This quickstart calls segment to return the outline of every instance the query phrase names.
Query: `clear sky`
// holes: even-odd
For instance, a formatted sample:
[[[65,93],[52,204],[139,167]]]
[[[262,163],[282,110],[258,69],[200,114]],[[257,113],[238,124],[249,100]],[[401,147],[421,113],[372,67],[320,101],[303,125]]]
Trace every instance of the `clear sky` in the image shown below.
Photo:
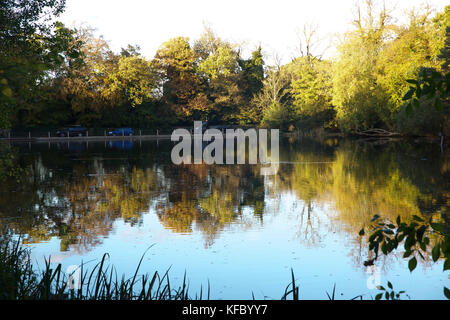
[[[306,23],[318,24],[324,47],[329,45],[329,35],[345,32],[350,29],[356,1],[352,0],[230,0],[223,1],[209,0],[163,0],[159,1],[139,0],[67,0],[67,9],[60,19],[69,26],[85,24],[96,28],[98,33],[108,40],[113,50],[117,51],[129,44],[139,44],[145,57],[152,58],[160,45],[172,37],[185,36],[193,40],[199,37],[203,29],[203,22],[209,23],[220,37],[244,44],[248,51],[261,44],[266,55],[271,55],[276,51],[285,63],[298,54],[298,44],[296,32]],[[386,1],[387,7],[395,7],[394,16],[400,18],[406,9],[424,4],[424,0],[397,0],[395,1]],[[429,0],[425,2],[441,11],[449,1],[443,0]]]

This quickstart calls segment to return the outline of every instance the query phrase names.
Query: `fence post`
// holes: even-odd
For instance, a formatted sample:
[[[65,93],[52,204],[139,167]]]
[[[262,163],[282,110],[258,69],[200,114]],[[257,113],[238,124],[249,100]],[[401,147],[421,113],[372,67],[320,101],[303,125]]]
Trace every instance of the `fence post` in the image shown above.
[[[8,131],[8,139],[11,139],[11,131]]]
[[[139,131],[139,135],[142,136],[141,129]]]
[[[159,136],[159,130],[157,128],[157,136]]]
[[[51,136],[50,132],[48,132],[48,138],[52,137]]]
[[[29,135],[28,136],[30,140],[31,138],[31,132],[29,130]]]

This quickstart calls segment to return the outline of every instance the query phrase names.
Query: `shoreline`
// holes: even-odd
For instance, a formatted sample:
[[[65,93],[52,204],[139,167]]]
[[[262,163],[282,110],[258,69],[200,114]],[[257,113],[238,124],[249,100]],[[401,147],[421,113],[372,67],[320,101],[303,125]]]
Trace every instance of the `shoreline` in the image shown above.
[[[138,136],[134,135],[132,136],[92,136],[70,137],[33,137],[29,138],[25,137],[17,138],[0,138],[0,141],[27,142],[58,142],[81,141],[111,141],[134,140],[163,140],[170,139],[172,135],[146,135]]]
[[[72,141],[81,142],[91,142],[114,141],[135,141],[158,140],[171,140],[171,134],[154,134],[152,135],[142,135],[120,136],[87,136],[65,137],[0,137],[0,141],[19,142],[68,142]],[[345,134],[337,132],[331,132],[329,133],[325,132],[321,134],[309,134],[294,132],[280,132],[280,136],[291,138],[303,138],[307,137],[314,138],[348,138],[352,139],[373,141],[374,140],[388,140],[392,141],[407,140],[418,142],[433,143],[440,143],[441,137],[437,136],[410,136],[406,135],[386,136],[361,136],[350,134]],[[443,145],[449,144],[447,137],[444,137]]]

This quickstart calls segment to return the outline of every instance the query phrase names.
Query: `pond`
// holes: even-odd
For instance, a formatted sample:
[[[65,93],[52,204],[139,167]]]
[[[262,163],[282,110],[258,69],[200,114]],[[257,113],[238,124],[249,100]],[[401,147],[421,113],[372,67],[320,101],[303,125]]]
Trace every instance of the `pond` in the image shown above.
[[[169,270],[171,282],[181,284],[185,271],[193,293],[204,290],[210,282],[212,299],[253,299],[280,299],[291,279],[291,267],[299,286],[301,299],[326,299],[335,284],[338,299],[350,299],[361,294],[368,300],[379,292],[369,284],[380,280],[382,285],[392,282],[396,290],[405,290],[411,299],[444,299],[443,286],[449,287],[449,274],[443,271],[443,261],[433,262],[430,257],[420,259],[416,270],[410,273],[401,247],[397,253],[379,257],[374,269],[363,266],[368,257],[368,245],[357,233],[375,214],[393,220],[399,215],[406,221],[414,215],[438,217],[448,222],[450,208],[450,156],[440,151],[439,145],[400,141],[365,141],[331,138],[319,140],[283,138],[280,142],[280,162],[276,176],[260,175],[261,165],[173,165],[170,156],[174,143],[169,140],[41,143],[16,143],[8,147],[14,167],[15,177],[5,177],[0,186],[0,223],[17,234],[23,234],[23,242],[32,249],[34,264],[43,267],[45,257],[55,264],[61,263],[64,269],[83,262],[92,268],[106,252],[110,254],[109,262],[117,268],[118,273],[132,276],[142,256],[146,251],[139,273]]]

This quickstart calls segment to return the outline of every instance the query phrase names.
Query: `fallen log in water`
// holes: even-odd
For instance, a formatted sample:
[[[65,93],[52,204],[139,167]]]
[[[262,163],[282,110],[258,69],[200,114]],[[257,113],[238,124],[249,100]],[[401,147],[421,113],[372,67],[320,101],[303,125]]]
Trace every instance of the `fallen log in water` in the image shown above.
[[[384,137],[397,136],[401,135],[400,133],[392,132],[386,131],[388,130],[373,128],[375,129],[370,129],[363,131],[356,131],[355,134],[364,136],[375,137]]]

